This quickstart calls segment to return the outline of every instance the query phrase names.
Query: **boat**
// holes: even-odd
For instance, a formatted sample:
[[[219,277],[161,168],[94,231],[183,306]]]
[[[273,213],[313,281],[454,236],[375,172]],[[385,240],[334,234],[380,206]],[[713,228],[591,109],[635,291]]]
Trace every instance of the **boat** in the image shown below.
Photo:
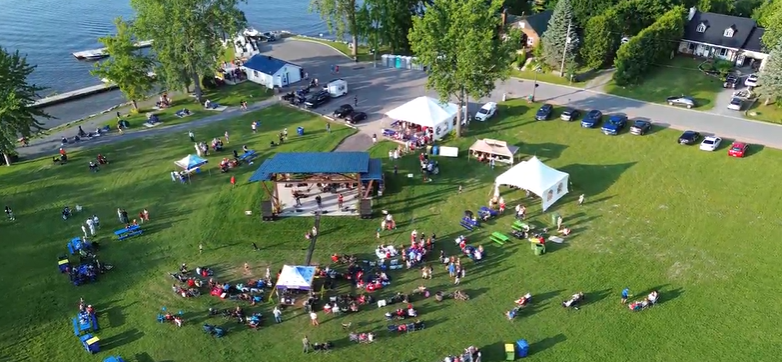
[[[242,33],[242,35],[246,36],[251,38],[260,37],[262,33],[255,29],[251,27],[247,27],[249,28],[244,29]]]
[[[101,48],[99,49],[88,50],[72,53],[72,54],[77,60],[93,61],[105,58],[109,56],[107,48]],[[153,42],[152,40],[147,40],[134,43],[135,48],[146,48],[151,46]]]

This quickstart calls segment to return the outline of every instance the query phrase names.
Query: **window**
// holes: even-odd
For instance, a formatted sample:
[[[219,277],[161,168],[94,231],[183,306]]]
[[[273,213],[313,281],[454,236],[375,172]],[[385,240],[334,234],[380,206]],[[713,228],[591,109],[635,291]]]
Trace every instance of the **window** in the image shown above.
[[[520,21],[519,20],[518,25],[520,29],[524,29],[526,24],[525,23],[524,21]]]
[[[723,57],[727,55],[728,49],[722,48],[721,48],[719,52],[719,56],[722,56]]]
[[[693,43],[689,43],[688,45],[688,49],[691,51],[695,49],[696,45]]]
[[[697,26],[696,31],[700,33],[704,33],[706,31],[707,27],[705,23],[701,23]]]
[[[258,72],[254,70],[253,72],[253,76],[256,78],[260,77],[259,76],[259,73]]]
[[[535,44],[535,39],[531,37],[528,37],[527,40],[527,46],[529,47],[533,47]]]
[[[733,37],[735,31],[733,27],[731,27],[726,29],[725,29],[724,33],[724,37]]]

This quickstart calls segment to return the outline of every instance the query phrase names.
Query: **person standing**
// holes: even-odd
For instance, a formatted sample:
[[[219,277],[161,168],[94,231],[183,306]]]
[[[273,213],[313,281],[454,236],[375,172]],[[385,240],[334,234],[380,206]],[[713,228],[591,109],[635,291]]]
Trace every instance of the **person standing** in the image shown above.
[[[98,217],[96,216],[98,215],[93,215],[92,218],[94,227],[97,228],[99,228],[100,222]]]
[[[585,195],[583,194],[581,194],[578,199],[578,205],[583,205],[583,204],[585,200]]]
[[[86,222],[88,228],[91,236],[94,236],[96,232],[93,218],[88,218]]]
[[[232,175],[230,179],[230,181],[232,188],[235,187],[236,181],[236,180],[235,176]]]
[[[199,244],[199,254],[202,254],[203,250],[203,244],[201,244],[203,243]]]
[[[375,134],[372,135],[372,140],[373,144],[376,144],[378,142],[377,135]]]
[[[630,295],[629,296],[630,291],[629,288],[626,288],[622,290],[621,295],[621,304],[625,304],[627,301]]]
[[[229,132],[227,131],[225,131],[224,136],[226,145],[227,144],[229,143]]]
[[[283,136],[287,141],[288,137],[288,131],[287,127],[283,129]]]
[[[251,129],[253,134],[257,133],[257,127],[258,123],[259,122],[255,121],[251,123]]]
[[[86,226],[82,224],[81,227],[82,230],[84,235],[84,238],[87,238],[88,236],[88,232]]]
[[[343,207],[344,202],[344,198],[343,194],[340,193],[338,196],[338,200],[337,201],[338,205],[338,209],[341,211]]]
[[[327,122],[326,129],[327,133],[331,133],[331,130],[330,123]]]
[[[142,212],[143,216],[143,219],[148,222],[150,219],[149,215],[149,211],[145,208]]]
[[[310,349],[310,342],[306,334],[302,340],[303,348],[303,353],[308,353]]]
[[[311,324],[313,326],[317,326],[319,325],[318,316],[317,314],[314,310],[310,312]]]
[[[122,209],[120,208],[118,208],[117,211],[118,218],[120,222],[120,223],[124,223],[123,220]]]
[[[191,131],[189,131],[188,134],[189,137],[191,142],[195,142],[195,137],[193,132]]]
[[[563,230],[562,229],[563,219],[561,215],[559,215],[556,220],[557,227],[557,231]]]
[[[495,160],[496,159],[492,158],[490,160],[490,165],[491,169],[494,169],[495,167]]]
[[[354,96],[354,107],[357,107],[358,105],[358,100],[357,96],[358,95]]]
[[[281,317],[282,313],[278,306],[274,306],[276,307],[273,310],[273,315],[276,323],[278,323],[278,324],[282,322],[282,318]]]
[[[12,209],[9,206],[5,206],[5,212],[7,216],[7,217],[10,221],[14,221],[15,219]]]

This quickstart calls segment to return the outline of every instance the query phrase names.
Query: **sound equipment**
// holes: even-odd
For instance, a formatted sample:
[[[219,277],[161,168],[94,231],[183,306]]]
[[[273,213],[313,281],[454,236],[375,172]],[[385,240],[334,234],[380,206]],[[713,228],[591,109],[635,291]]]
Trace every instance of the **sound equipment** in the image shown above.
[[[262,221],[273,221],[275,220],[275,216],[273,212],[272,202],[270,201],[262,201],[261,204]]]
[[[373,217],[372,212],[372,201],[369,199],[362,199],[360,202],[359,210],[359,214],[362,219],[370,219]]]

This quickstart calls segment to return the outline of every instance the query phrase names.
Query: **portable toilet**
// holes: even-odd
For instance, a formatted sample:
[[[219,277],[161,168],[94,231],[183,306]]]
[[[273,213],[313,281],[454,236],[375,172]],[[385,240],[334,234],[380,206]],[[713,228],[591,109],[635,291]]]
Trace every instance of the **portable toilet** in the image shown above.
[[[80,337],[81,342],[86,351],[90,352],[92,354],[99,352],[99,342],[101,340],[97,337],[90,334],[85,335]]]
[[[122,357],[118,356],[110,356],[103,360],[103,362],[125,362],[125,361]]]
[[[513,361],[516,359],[516,355],[515,348],[514,344],[508,343],[509,344],[505,344],[505,353],[506,357],[505,360],[508,361]]]
[[[521,340],[516,341],[516,352],[518,357],[520,358],[524,358],[528,356],[529,350],[529,346],[528,342],[524,339],[519,339]]]
[[[398,69],[402,69],[402,57],[400,56],[396,56],[395,59],[395,68]]]
[[[413,69],[412,66],[412,57],[408,56],[406,56],[405,58],[404,56],[405,69],[409,69],[407,70]]]
[[[381,63],[383,67],[388,67],[389,65],[389,55],[385,54],[384,53],[381,57]]]

